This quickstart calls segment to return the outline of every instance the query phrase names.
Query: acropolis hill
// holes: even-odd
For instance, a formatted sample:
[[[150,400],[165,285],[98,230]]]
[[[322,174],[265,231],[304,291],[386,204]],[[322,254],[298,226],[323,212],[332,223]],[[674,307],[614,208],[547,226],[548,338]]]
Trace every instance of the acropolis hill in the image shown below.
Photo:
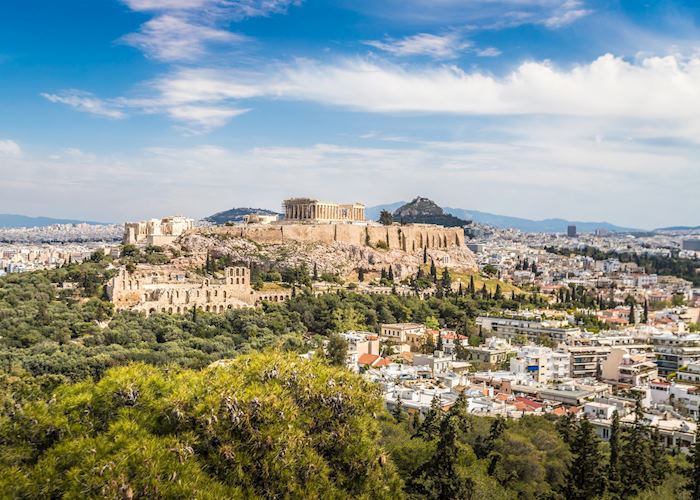
[[[360,268],[377,271],[384,267],[392,266],[397,276],[409,276],[420,268],[425,250],[431,257],[445,266],[468,270],[476,269],[473,254],[465,247],[463,228],[427,224],[383,225],[365,219],[365,206],[359,203],[345,204],[330,203],[308,198],[294,198],[283,201],[283,218],[250,216],[248,223],[208,227],[195,227],[178,217],[168,217],[160,226],[154,221],[128,224],[124,242],[144,244],[165,244],[168,239],[187,254],[203,259],[206,254],[212,252],[218,255],[228,255],[238,260],[264,266],[271,262],[293,265],[304,264],[310,267],[316,265],[322,271],[349,277]]]

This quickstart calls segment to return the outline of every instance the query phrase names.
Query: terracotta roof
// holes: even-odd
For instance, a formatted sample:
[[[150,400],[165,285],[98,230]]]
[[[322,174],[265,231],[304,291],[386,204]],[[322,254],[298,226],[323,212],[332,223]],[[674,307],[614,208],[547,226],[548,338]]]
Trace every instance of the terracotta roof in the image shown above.
[[[391,360],[380,357],[382,356],[371,354],[362,354],[358,359],[358,364],[363,365],[368,365],[372,367],[382,367],[391,364]]]

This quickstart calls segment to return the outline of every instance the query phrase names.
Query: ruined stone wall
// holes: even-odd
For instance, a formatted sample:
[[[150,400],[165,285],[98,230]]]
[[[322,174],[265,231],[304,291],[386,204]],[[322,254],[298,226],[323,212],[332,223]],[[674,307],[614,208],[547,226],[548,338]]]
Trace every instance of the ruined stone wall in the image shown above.
[[[196,307],[204,311],[222,313],[229,309],[258,306],[263,301],[283,302],[291,296],[291,291],[285,290],[259,292],[252,289],[250,282],[250,269],[243,267],[232,267],[225,270],[224,280],[196,279],[186,279],[171,272],[142,272],[128,273],[125,269],[121,269],[108,285],[108,293],[117,310],[130,310],[144,312],[148,315],[155,313],[168,313],[181,314],[186,313]]]
[[[331,244],[336,241],[361,246],[377,246],[378,241],[387,244],[389,248],[410,252],[428,248],[444,249],[454,247],[464,246],[464,233],[462,228],[446,228],[441,226],[416,224],[401,226],[397,225],[387,226],[343,224],[283,224],[275,225],[225,226],[192,230],[201,234],[216,234],[244,238],[263,244],[282,243],[289,240],[302,242]]]

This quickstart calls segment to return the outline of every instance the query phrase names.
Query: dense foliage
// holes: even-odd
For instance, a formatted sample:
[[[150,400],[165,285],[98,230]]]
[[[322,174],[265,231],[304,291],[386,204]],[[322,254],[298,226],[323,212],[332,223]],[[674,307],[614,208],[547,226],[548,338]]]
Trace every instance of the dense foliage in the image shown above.
[[[343,292],[315,296],[301,288],[288,303],[268,304],[259,309],[230,310],[224,315],[196,312],[180,315],[159,314],[150,316],[127,312],[114,313],[112,304],[105,300],[104,284],[110,274],[103,260],[47,271],[9,275],[0,279],[0,371],[16,375],[57,374],[76,381],[90,376],[98,379],[108,368],[136,361],[157,365],[171,364],[189,368],[201,368],[216,360],[271,347],[300,351],[316,346],[316,337],[353,329],[379,331],[379,324],[403,321],[433,322],[457,329],[463,333],[475,335],[474,319],[479,312],[524,307],[528,302],[522,298],[469,294],[422,300],[416,297],[401,297],[397,295],[367,295]]]
[[[389,498],[401,491],[401,482],[392,463],[386,460],[379,445],[379,426],[373,415],[382,409],[378,389],[345,370],[329,367],[321,361],[306,361],[293,355],[270,353],[239,357],[233,361],[200,371],[161,370],[141,364],[109,370],[99,382],[88,381],[58,387],[50,400],[31,401],[0,419],[0,491],[10,497],[47,498],[69,497],[158,498]]]

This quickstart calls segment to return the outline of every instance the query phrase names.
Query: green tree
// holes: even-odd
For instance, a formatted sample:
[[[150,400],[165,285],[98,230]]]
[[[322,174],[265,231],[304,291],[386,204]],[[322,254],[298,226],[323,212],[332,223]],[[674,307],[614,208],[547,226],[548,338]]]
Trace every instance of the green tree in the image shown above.
[[[396,391],[396,395],[393,407],[391,412],[396,422],[401,422],[404,420],[405,414],[403,402],[398,391]]]
[[[610,495],[614,498],[620,498],[621,485],[620,468],[620,427],[619,414],[617,410],[613,411],[609,442],[609,457],[607,469],[607,488]]]
[[[622,485],[622,495],[626,497],[635,495],[649,487],[653,482],[652,460],[651,456],[652,452],[651,442],[648,430],[643,421],[644,416],[640,399],[638,396],[635,406],[635,418],[634,423],[625,433],[621,450],[620,467],[620,474]]]
[[[436,268],[434,260],[431,259],[430,271],[430,275],[433,282],[433,283],[437,283],[437,268]]]
[[[383,225],[388,226],[393,224],[393,218],[392,214],[388,211],[383,209],[380,213],[379,222]]]
[[[334,366],[345,366],[346,364],[348,349],[348,341],[339,334],[334,334],[329,337],[328,343],[326,347],[327,355],[330,364]]]
[[[448,268],[444,268],[443,271],[441,280],[441,284],[444,290],[448,293],[452,290],[452,279],[450,275]]]
[[[692,448],[689,475],[690,479],[687,487],[691,494],[692,499],[700,499],[700,413],[697,420],[696,418],[696,423],[695,442]]]
[[[431,440],[436,438],[438,434],[443,411],[442,411],[440,399],[436,393],[432,398],[429,410],[426,412],[425,417],[418,427],[416,431],[412,437],[419,437],[425,440]]]
[[[603,491],[604,487],[602,467],[602,458],[599,448],[599,441],[588,418],[584,417],[580,420],[576,434],[570,448],[573,454],[573,459],[569,467],[566,494],[568,500],[586,500],[598,497]]]

